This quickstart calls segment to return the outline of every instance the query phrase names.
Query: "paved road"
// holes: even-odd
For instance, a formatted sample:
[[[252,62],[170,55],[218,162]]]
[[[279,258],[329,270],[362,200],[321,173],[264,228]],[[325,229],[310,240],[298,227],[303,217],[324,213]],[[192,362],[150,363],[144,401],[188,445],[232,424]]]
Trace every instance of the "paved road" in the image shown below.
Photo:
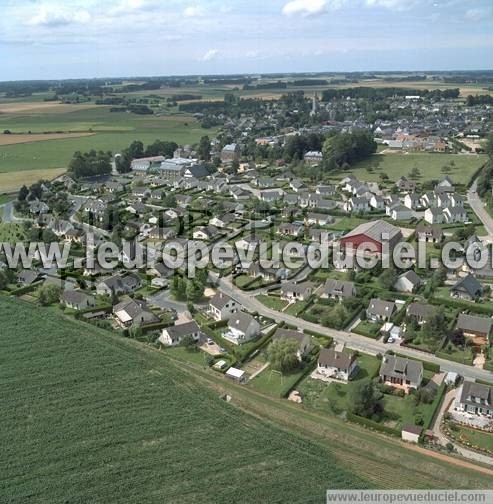
[[[488,234],[488,238],[493,242],[493,219],[487,211],[483,202],[480,198],[477,192],[477,181],[475,181],[469,190],[467,194],[467,199],[469,204],[477,216],[483,224]]]
[[[309,322],[291,315],[268,308],[250,294],[242,291],[232,284],[231,276],[219,279],[218,285],[222,291],[236,300],[247,309],[278,321],[283,321],[300,329],[312,331],[329,336],[339,342],[344,343],[352,349],[372,354],[383,354],[390,349],[403,355],[428,361],[439,365],[441,370],[445,372],[452,371],[471,379],[493,381],[493,374],[489,371],[442,359],[432,355],[394,344],[383,343],[354,333],[327,328],[321,325]]]

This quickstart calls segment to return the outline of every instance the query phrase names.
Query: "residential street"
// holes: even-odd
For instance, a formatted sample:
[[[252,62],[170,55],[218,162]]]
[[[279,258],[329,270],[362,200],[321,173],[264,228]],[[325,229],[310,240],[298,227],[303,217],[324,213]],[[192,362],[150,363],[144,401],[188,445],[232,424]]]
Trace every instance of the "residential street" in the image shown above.
[[[469,204],[479,219],[480,219],[488,233],[487,238],[493,242],[493,219],[487,211],[483,202],[480,198],[476,190],[477,186],[477,180],[473,184],[467,193],[467,199]]]
[[[354,333],[332,329],[268,308],[249,293],[245,293],[232,284],[231,276],[219,279],[220,289],[243,305],[248,311],[255,311],[262,315],[269,317],[277,321],[283,321],[300,329],[312,331],[332,337],[339,342],[343,342],[350,348],[363,352],[373,354],[384,353],[390,349],[403,355],[428,361],[439,365],[441,370],[447,372],[451,371],[472,379],[492,381],[493,375],[489,371],[476,368],[462,364],[439,358],[431,354],[427,354],[405,347],[401,347],[397,344],[386,344]]]

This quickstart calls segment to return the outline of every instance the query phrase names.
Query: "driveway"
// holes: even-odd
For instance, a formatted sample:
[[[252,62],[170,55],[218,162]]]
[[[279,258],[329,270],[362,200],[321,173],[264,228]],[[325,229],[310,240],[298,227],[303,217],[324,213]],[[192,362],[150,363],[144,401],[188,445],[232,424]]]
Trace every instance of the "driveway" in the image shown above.
[[[175,310],[179,314],[188,311],[186,303],[177,301],[171,298],[171,294],[169,290],[164,290],[150,296],[146,297],[146,301],[151,305],[157,306],[162,309],[168,309]]]

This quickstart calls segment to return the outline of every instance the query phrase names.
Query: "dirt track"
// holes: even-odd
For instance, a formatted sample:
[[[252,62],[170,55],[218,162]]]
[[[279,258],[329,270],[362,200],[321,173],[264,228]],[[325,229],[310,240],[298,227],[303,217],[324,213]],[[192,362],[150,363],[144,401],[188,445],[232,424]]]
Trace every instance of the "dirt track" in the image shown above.
[[[94,133],[53,133],[51,134],[0,134],[0,146],[39,142],[49,140],[65,139],[89,136],[94,135]]]

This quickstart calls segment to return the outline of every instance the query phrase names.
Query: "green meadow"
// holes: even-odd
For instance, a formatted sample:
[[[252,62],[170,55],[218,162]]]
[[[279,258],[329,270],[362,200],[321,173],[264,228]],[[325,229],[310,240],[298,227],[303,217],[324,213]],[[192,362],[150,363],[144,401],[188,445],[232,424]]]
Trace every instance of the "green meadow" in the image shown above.
[[[13,133],[68,132],[93,132],[94,135],[76,138],[38,141],[31,143],[0,146],[0,173],[27,170],[58,168],[66,167],[75,151],[100,150],[109,150],[115,153],[126,147],[134,140],[140,140],[146,145],[157,139],[175,141],[180,144],[196,143],[203,134],[215,135],[215,130],[206,130],[191,116],[179,114],[167,115],[137,115],[124,112],[110,112],[110,107],[89,105],[86,107],[81,105],[79,109],[66,112],[62,110],[33,111],[0,114],[0,133],[8,129]]]

